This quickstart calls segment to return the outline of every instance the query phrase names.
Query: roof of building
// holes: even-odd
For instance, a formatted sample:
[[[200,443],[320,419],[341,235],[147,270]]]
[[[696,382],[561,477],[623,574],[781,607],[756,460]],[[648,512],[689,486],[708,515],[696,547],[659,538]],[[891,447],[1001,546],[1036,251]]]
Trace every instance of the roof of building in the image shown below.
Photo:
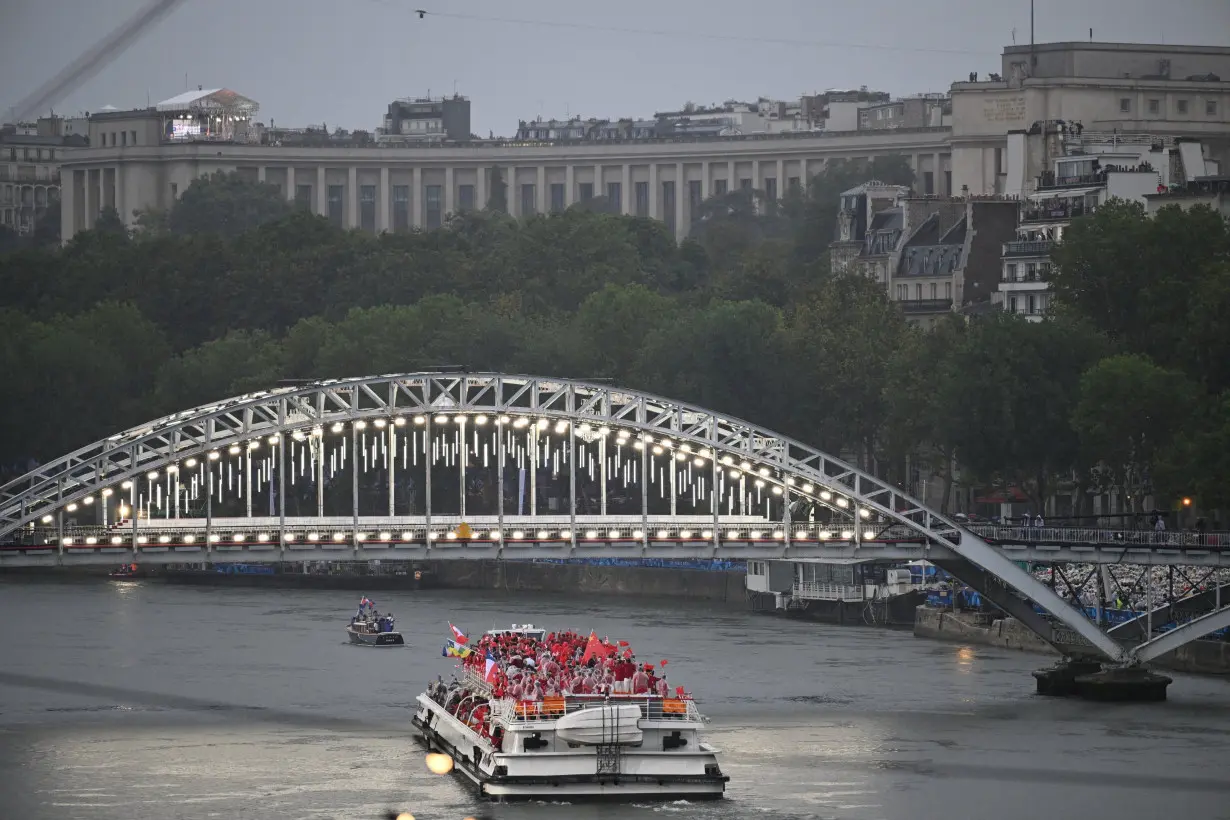
[[[894,207],[885,209],[876,213],[873,218],[871,224],[868,229],[870,231],[881,231],[902,230],[904,223],[904,215],[902,207]]]
[[[898,276],[947,276],[961,266],[963,245],[953,245],[908,246],[903,252],[898,272]]]
[[[256,102],[228,89],[217,88],[215,89],[199,89],[186,92],[158,103],[155,110],[166,112],[197,110],[254,112],[260,107]]]
[[[842,193],[842,196],[850,196],[865,193],[871,190],[892,190],[902,192],[909,191],[908,186],[902,186],[889,184],[878,180],[873,179],[860,184]]]

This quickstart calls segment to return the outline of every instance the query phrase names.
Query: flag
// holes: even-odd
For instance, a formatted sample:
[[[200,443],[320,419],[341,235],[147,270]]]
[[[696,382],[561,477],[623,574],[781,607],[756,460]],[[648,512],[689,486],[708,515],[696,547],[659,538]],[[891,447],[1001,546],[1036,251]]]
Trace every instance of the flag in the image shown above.
[[[474,650],[453,640],[448,640],[444,646],[442,657],[466,658],[473,654]]]
[[[582,666],[587,663],[591,657],[606,658],[614,651],[614,648],[605,646],[598,638],[595,632],[592,632],[588,639],[585,651],[581,659]]]
[[[661,662],[661,666],[666,667],[664,666],[668,665],[669,661],[665,659],[664,658]]]
[[[623,640],[619,640],[617,644],[621,647],[628,647],[630,646],[629,642]]]
[[[489,649],[485,658],[485,665],[484,680],[488,683],[494,683],[496,679],[496,675],[498,667],[496,662]]]
[[[468,642],[467,636],[450,622],[448,625],[454,637],[455,642],[463,645]]]
[[[685,690],[683,686],[677,686],[675,691],[676,691],[677,696],[681,697],[685,694]]]

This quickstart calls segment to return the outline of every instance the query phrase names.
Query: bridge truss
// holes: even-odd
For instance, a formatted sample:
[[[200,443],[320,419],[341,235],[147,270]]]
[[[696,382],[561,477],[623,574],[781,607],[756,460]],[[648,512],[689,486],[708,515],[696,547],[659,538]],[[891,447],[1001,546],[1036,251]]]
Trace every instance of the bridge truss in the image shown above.
[[[1122,644],[1015,562],[1019,558],[890,485],[838,459],[753,424],[658,396],[582,381],[496,374],[419,373],[336,380],[254,393],[170,415],[81,448],[0,487],[0,543],[27,554],[52,553],[57,564],[82,556],[175,560],[302,560],[310,550],[350,550],[357,557],[415,558],[531,557],[544,547],[565,556],[687,553],[747,557],[769,548],[778,557],[817,547],[871,557],[897,544],[948,565],[1010,613],[1032,600],[1052,615],[1051,619],[1020,617],[1044,638],[1059,646],[1056,628],[1077,637],[1085,655],[1127,664],[1156,657],[1157,641],[1197,637],[1230,624],[1230,607],[1135,647]]]

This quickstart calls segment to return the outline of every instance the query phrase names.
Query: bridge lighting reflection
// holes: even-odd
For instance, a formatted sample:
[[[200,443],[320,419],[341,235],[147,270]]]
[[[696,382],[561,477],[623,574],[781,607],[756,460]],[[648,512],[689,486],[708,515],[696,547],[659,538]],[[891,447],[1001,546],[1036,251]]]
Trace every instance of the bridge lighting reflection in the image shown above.
[[[562,530],[561,533],[561,538],[570,540],[572,537],[572,530]]]
[[[754,531],[756,530],[750,532],[749,537],[750,540],[760,540],[762,535],[761,531]]]
[[[775,495],[782,495],[784,489],[780,486],[776,485],[772,487],[772,493]]]
[[[824,501],[828,501],[832,499],[832,495],[828,490],[823,490],[820,494],[820,498]]]
[[[426,417],[423,415],[418,415],[414,417],[414,423],[417,425],[424,425],[426,421]]]
[[[383,429],[387,426],[387,422],[385,419],[381,418],[375,420],[374,423],[375,427],[379,429]]]
[[[212,461],[217,461],[220,457],[220,452],[215,450],[208,453],[208,459]]]
[[[538,533],[538,537],[541,541],[547,539],[549,535],[548,531],[544,530],[540,530]]]
[[[402,532],[401,535],[401,541],[408,542],[412,540],[412,533],[408,532]]]
[[[309,541],[314,541],[312,542],[318,541],[320,537],[319,533],[315,532],[310,532],[307,537]]]
[[[520,531],[514,531],[512,534],[512,540],[520,540],[524,538],[524,532]]]
[[[828,540],[832,538],[832,533],[828,531],[822,531],[818,533],[818,537],[820,541]]]
[[[367,539],[367,533],[356,533],[355,536],[356,540],[361,542]],[[451,532],[450,535],[454,535]]]
[[[597,530],[590,530],[586,532],[586,538],[591,540],[596,539],[600,536]]]
[[[814,491],[814,486],[810,483],[806,483],[802,486],[802,490],[806,493],[810,493]]]
[[[835,500],[838,507],[844,508],[848,507],[849,503],[847,499],[843,497],[839,497]]]
[[[233,535],[233,542],[239,543],[244,541],[244,534],[237,533]]]
[[[336,532],[333,536],[334,542],[341,542],[345,541],[345,534],[341,532]]]
[[[865,530],[863,536],[864,540],[873,540],[875,537],[875,532],[872,530]]]
[[[240,453],[240,449],[241,449],[239,445],[235,444],[236,445],[231,445],[228,449],[228,453],[232,455],[236,455]]]
[[[865,519],[870,517],[870,511],[866,508],[859,508],[859,515]]]
[[[73,541],[71,537],[64,537],[62,540],[62,544],[66,546],[72,545]]]
[[[538,420],[537,425],[538,429],[542,430],[547,428],[548,424],[548,420],[544,418]]]
[[[651,452],[655,455],[662,455],[664,451],[663,447],[660,445],[654,445]]]
[[[505,425],[509,424],[511,420],[508,415],[501,415],[498,420],[499,425]]]
[[[260,533],[258,536],[258,541],[263,543],[269,541],[269,535],[266,533]]]
[[[445,754],[437,753],[431,753],[426,755],[426,766],[433,774],[444,775],[452,771],[454,763],[451,757]]]
[[[707,540],[712,539],[713,535],[712,531],[706,530],[701,532],[701,537]]]
[[[160,544],[168,544],[171,540],[170,536],[166,535],[163,535],[158,538]]]
[[[395,418],[393,422],[396,427],[401,427],[406,425],[406,418],[400,416]]]
[[[212,543],[217,543],[221,541],[221,536],[217,534],[210,535],[209,541]]]
[[[780,540],[784,539],[784,531],[778,530],[773,533],[774,539]]]
[[[808,537],[808,532],[805,530],[798,530],[795,535],[797,539],[804,539]]]
[[[367,422],[364,420],[359,420],[354,423],[354,428],[358,430],[364,430],[367,426]]]
[[[85,543],[88,545],[93,545],[97,543],[97,538],[92,536],[85,539]]]
[[[620,530],[611,530],[609,533],[609,537],[612,539],[618,539],[620,536]]]
[[[385,542],[390,541],[392,536],[390,532],[379,532],[379,540]]]
[[[74,512],[78,509],[78,505],[75,503],[70,503],[66,507],[66,509],[69,513]]]
[[[666,529],[661,529],[657,531],[657,538],[661,539],[665,539],[669,537],[669,533]]]
[[[841,538],[844,540],[851,540],[854,536],[854,532],[847,530],[841,532]]]
[[[485,415],[481,414],[475,417],[475,424],[481,426],[486,424],[489,418]]]
[[[688,530],[683,530],[680,534],[681,539],[688,539],[692,538],[692,532]]]
[[[139,536],[137,539],[137,543],[140,544],[145,544],[148,542],[148,538],[145,536]]]
[[[121,504],[118,509],[118,514],[121,519],[127,518],[130,512],[130,507],[125,504]]]
[[[456,540],[457,536],[456,532],[450,531],[446,533],[446,538],[449,540]]]
[[[640,530],[634,530],[632,533],[632,538],[639,540],[644,538],[644,532]]]
[[[114,491],[110,488],[105,488],[101,491],[101,495],[105,498],[110,497]]]
[[[123,539],[119,536],[113,536],[110,540],[111,544],[118,545],[122,544]]]

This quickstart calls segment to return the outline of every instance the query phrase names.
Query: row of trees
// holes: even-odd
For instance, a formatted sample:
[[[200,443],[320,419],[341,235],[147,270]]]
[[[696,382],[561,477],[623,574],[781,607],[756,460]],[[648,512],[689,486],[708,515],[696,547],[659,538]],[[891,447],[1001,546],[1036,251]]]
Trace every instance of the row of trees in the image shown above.
[[[319,378],[401,371],[460,361],[473,369],[606,378],[742,416],[857,461],[907,486],[921,479],[1020,487],[1038,500],[1072,479],[1087,489],[1115,486],[1138,498],[1155,482],[1162,493],[1194,493],[1209,504],[1221,504],[1230,467],[1217,443],[1230,443],[1229,340],[1215,319],[1227,298],[1228,226],[1211,212],[1166,212],[1153,221],[1134,206],[1111,204],[1073,227],[1057,256],[1056,294],[1064,305],[1053,320],[1031,325],[1003,313],[968,323],[956,316],[927,332],[910,327],[879,285],[862,277],[830,276],[826,254],[840,192],[869,177],[909,185],[909,166],[894,157],[874,163],[837,163],[780,202],[762,202],[755,192],[737,192],[706,202],[688,241],[679,244],[655,221],[607,214],[592,205],[517,221],[493,209],[456,215],[442,230],[373,236],[337,229],[321,218],[293,209],[270,187],[225,175],[195,182],[169,212],[141,214],[139,231],[127,232],[114,213],[61,249],[25,247],[0,257],[0,287],[6,295],[0,357],[9,375],[9,399],[0,411],[0,464],[16,470],[154,416],[292,378]]]

